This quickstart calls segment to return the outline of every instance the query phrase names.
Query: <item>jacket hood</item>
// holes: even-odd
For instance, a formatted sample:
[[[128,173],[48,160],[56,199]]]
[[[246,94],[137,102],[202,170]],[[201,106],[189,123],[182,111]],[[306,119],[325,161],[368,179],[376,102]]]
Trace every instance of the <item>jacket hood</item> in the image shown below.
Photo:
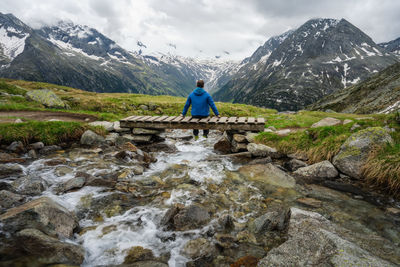
[[[197,95],[202,95],[207,92],[202,88],[198,87],[194,90],[194,94]]]

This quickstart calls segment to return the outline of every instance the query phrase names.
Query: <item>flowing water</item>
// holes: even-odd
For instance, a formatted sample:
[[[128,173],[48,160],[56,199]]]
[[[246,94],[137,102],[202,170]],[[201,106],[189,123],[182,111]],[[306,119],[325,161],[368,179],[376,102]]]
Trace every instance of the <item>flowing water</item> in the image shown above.
[[[75,235],[74,239],[67,241],[81,244],[86,252],[84,266],[122,264],[129,249],[135,246],[151,249],[156,257],[167,259],[170,266],[184,266],[188,259],[181,255],[182,248],[188,241],[199,237],[212,238],[212,232],[219,227],[221,218],[228,214],[234,219],[236,228],[244,229],[248,221],[265,213],[269,207],[279,205],[287,207],[295,206],[319,212],[335,223],[347,229],[346,236],[364,248],[371,250],[377,255],[400,265],[400,236],[399,221],[381,209],[353,196],[315,185],[296,185],[293,189],[259,184],[246,180],[238,171],[241,163],[233,163],[230,158],[217,155],[213,150],[213,145],[219,137],[218,133],[212,132],[209,138],[196,141],[175,141],[175,137],[184,134],[180,131],[173,131],[165,142],[176,147],[177,152],[165,152],[161,151],[156,153],[157,162],[152,164],[142,175],[134,175],[128,171],[126,175],[120,176],[120,184],[129,184],[132,198],[127,199],[127,204],[118,194],[122,194],[114,189],[99,187],[84,187],[79,190],[59,195],[55,193],[56,186],[75,176],[76,172],[81,171],[94,175],[120,172],[123,173],[132,168],[132,162],[115,161],[114,151],[77,148],[34,161],[23,170],[27,174],[37,174],[48,181],[51,186],[42,194],[50,197],[70,210],[79,214],[81,231]],[[202,227],[194,230],[182,231],[170,231],[161,226],[160,221],[170,206],[176,203],[180,203],[186,206],[195,203],[205,206],[212,214],[211,221]],[[319,208],[310,209],[297,203],[296,199],[306,196],[322,200],[323,205]],[[67,164],[50,167],[43,163],[53,157],[67,159]],[[88,215],[88,209],[98,209],[94,215]]]

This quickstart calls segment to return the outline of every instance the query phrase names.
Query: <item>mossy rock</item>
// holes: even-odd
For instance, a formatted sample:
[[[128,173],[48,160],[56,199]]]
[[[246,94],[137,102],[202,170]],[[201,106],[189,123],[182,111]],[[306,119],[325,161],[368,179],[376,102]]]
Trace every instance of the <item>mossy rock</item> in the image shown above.
[[[362,168],[366,162],[370,153],[374,148],[383,146],[388,143],[393,143],[393,139],[385,129],[381,127],[370,127],[353,134],[349,137],[341,147],[340,152],[334,157],[333,163],[340,171],[354,178],[361,178],[362,174]]]
[[[48,108],[56,108],[69,109],[69,106],[60,99],[55,93],[50,90],[46,89],[38,89],[40,90],[35,90],[27,92],[26,95],[27,100],[38,102]]]

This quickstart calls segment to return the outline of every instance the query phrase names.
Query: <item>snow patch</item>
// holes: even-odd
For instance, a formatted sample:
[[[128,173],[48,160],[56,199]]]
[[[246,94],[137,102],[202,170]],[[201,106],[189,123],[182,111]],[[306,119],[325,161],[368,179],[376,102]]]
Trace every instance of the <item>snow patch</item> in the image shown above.
[[[7,28],[4,27],[0,28],[0,46],[2,49],[4,55],[12,61],[13,60],[20,54],[24,51],[25,46],[25,42],[29,35],[28,33],[24,34],[23,33],[21,37],[16,36],[15,34],[21,34],[21,32],[16,30],[16,29],[9,27]]]
[[[383,114],[381,113],[386,114],[399,110],[400,110],[400,100],[398,101],[393,104],[389,106],[383,110],[377,113]]]
[[[70,43],[66,43],[60,40],[55,40],[51,35],[50,38],[48,40],[63,50],[68,50],[64,53],[68,55],[69,55],[73,54],[74,56],[77,54],[79,54],[94,60],[102,60],[103,58],[94,55],[90,55],[86,53],[81,49],[73,47]]]

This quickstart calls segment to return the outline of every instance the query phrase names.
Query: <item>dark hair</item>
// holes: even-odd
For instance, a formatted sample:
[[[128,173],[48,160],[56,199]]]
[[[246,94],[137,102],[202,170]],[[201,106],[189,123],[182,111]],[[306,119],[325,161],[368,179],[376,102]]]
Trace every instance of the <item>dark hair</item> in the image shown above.
[[[204,88],[204,81],[203,80],[199,80],[198,79],[197,84],[196,86],[202,88]]]

